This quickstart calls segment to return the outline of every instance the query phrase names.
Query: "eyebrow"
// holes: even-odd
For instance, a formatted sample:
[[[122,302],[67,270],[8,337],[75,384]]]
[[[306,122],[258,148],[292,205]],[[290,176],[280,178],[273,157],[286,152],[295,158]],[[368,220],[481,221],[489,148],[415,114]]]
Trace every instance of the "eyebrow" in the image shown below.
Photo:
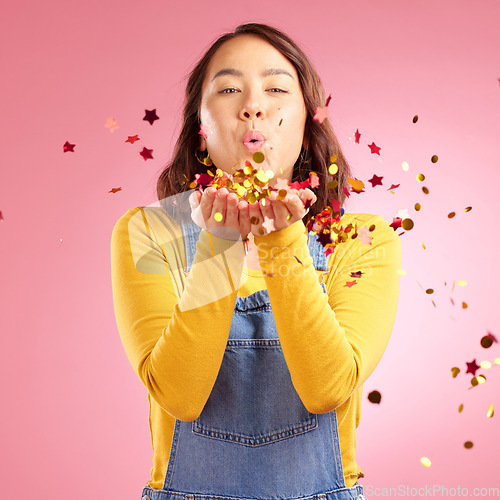
[[[268,76],[281,74],[286,75],[293,79],[293,76],[287,71],[283,69],[279,68],[270,68],[262,72],[262,77],[266,77]],[[230,75],[239,77],[243,76],[242,72],[231,68],[226,68],[221,70],[215,74],[212,80],[220,76],[226,75]]]

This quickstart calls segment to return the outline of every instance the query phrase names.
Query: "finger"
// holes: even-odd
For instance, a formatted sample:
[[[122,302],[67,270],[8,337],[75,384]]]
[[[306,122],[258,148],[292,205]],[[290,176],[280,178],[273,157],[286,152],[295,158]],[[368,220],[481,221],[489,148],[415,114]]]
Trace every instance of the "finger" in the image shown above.
[[[290,223],[291,215],[286,205],[281,201],[277,200],[272,202],[272,207],[274,214],[275,218],[275,222],[274,222],[276,230],[280,230],[286,228]]]
[[[284,201],[284,203],[289,212],[292,216],[288,222],[288,226],[299,220],[303,218],[307,212],[304,208],[304,206],[298,195],[294,194],[290,195],[288,194]]]
[[[226,209],[226,205],[227,205],[226,201],[228,192],[226,188],[222,188],[218,190],[214,200],[212,211],[211,218],[217,225],[225,225]],[[215,217],[217,213],[221,214],[217,218]]]
[[[215,197],[216,189],[213,187],[208,187],[203,193],[201,197],[200,203],[200,207],[202,215],[205,221],[205,223],[210,220],[212,213],[213,205]]]
[[[240,234],[244,240],[248,238],[248,234],[250,233],[251,229],[249,210],[249,205],[247,201],[242,200],[238,203]]]
[[[260,210],[258,203],[254,203],[249,205],[249,211],[251,230],[254,235],[265,235],[265,231],[262,227],[263,217]]]
[[[273,205],[271,201],[267,199],[264,198],[259,201],[260,209],[264,222],[264,217],[266,217],[274,220],[275,219],[275,215],[273,209]]]

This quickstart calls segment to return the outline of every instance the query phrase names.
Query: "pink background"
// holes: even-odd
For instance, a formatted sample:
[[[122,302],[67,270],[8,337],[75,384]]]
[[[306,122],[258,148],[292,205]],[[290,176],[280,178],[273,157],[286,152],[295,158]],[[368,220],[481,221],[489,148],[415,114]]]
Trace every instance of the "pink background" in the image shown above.
[[[110,271],[110,235],[115,222],[130,207],[154,203],[156,178],[170,156],[179,127],[186,74],[215,37],[242,22],[258,21],[275,25],[291,35],[312,58],[331,97],[330,118],[357,177],[366,183],[366,193],[351,195],[346,210],[381,214],[390,222],[399,209],[407,209],[416,226],[402,236],[403,258],[400,305],[391,342],[379,367],[365,385],[362,422],[358,431],[358,461],[367,476],[360,481],[366,488],[444,486],[450,488],[500,486],[498,475],[500,414],[485,418],[491,402],[500,413],[500,365],[481,370],[488,382],[468,391],[471,375],[465,375],[467,361],[493,360],[500,355],[499,343],[486,350],[478,343],[488,330],[500,337],[498,306],[498,204],[497,200],[500,84],[500,4],[495,0],[475,2],[439,1],[274,2],[200,2],[131,1],[37,2],[32,0],[4,3],[0,24],[2,121],[0,194],[1,290],[1,351],[2,410],[0,471],[3,498],[138,500],[149,475],[152,453],[149,433],[147,392],[131,369],[120,341],[113,312]],[[153,126],[143,120],[144,110],[156,108],[159,119]],[[381,405],[371,404],[365,397],[374,388],[382,393]],[[104,126],[107,115],[116,119],[120,128],[112,133]],[[145,146],[153,150],[154,160],[144,161],[138,152]],[[383,185],[373,188],[367,181],[374,173],[383,177]],[[62,153],[65,141],[76,144],[75,153]],[[129,134],[141,137],[134,145],[124,142]],[[369,152],[372,141],[381,148],[379,156]],[[422,455],[431,458],[431,468],[421,466]],[[449,373],[454,365],[462,370],[455,380]],[[456,280],[467,280],[466,287],[452,286]],[[353,142],[356,129],[361,133],[360,145]],[[462,444],[469,439],[475,446],[468,451]],[[391,183],[402,184],[392,193],[387,190]],[[425,183],[416,182],[418,172],[426,176]],[[424,288],[435,288],[434,296],[426,295]],[[407,173],[400,167],[404,160],[410,164]],[[412,208],[417,201],[423,205],[419,213]],[[440,157],[435,165],[429,161],[434,153]]]

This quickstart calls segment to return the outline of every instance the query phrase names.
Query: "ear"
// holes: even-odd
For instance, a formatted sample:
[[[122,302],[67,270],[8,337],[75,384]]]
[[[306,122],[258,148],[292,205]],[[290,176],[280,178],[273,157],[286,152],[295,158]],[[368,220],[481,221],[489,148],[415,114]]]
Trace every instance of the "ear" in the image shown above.
[[[205,138],[204,139],[203,135],[199,134],[200,141],[199,142],[199,150],[201,151],[205,151],[207,148],[207,146]]]

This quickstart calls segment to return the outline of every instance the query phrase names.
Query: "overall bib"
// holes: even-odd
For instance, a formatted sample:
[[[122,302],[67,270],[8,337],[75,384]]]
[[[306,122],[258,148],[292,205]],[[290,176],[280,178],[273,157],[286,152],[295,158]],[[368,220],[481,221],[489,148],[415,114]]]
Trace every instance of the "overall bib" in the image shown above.
[[[224,500],[247,499],[274,500],[311,499],[342,500],[365,499],[362,486],[357,483],[349,488],[345,485],[335,410],[324,414],[312,414],[304,406],[294,388],[279,340],[267,288],[245,297],[237,297],[229,336],[220,370],[211,394],[199,418],[191,422],[176,420],[163,488],[159,490],[146,486],[142,492],[142,500]],[[195,224],[182,224],[187,260],[187,272],[191,269],[200,230]],[[309,251],[317,270],[327,271],[327,258],[316,236],[309,232]],[[321,283],[324,293],[327,286]]]

